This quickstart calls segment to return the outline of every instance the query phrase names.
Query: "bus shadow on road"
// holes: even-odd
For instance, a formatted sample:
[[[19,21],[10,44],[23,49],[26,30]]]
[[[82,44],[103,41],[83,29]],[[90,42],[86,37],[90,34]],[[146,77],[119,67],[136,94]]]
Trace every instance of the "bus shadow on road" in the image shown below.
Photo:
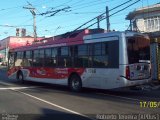
[[[124,99],[131,100],[135,100],[137,101],[144,100],[144,99],[149,101],[158,100],[156,99],[160,100],[160,97],[159,90],[155,91],[156,90],[150,91],[140,90],[122,89],[121,88],[117,89],[108,90],[94,89],[85,88],[80,92],[74,92],[70,91],[68,87],[60,85],[51,84],[35,82],[25,81],[25,83],[15,82],[14,83],[19,85],[32,86],[36,86],[36,88],[29,90],[35,93],[39,93],[43,94],[48,93],[56,93],[69,95],[73,96],[77,96],[87,98],[97,99],[101,99],[106,100],[104,99],[111,100],[115,100],[120,101],[120,97],[123,101]]]
[[[42,108],[41,112],[43,113],[37,114],[19,114],[18,116],[18,120],[91,120],[91,119],[80,115],[74,114],[69,113],[56,110],[52,109],[44,108]]]

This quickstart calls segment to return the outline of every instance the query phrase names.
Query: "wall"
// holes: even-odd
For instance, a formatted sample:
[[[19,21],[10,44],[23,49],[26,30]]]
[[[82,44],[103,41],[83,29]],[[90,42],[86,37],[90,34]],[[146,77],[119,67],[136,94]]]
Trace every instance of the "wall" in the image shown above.
[[[142,13],[135,16],[132,20],[132,21],[136,21],[136,26],[133,26],[133,30],[134,29],[137,27],[138,27],[138,31],[139,30],[142,32],[153,32],[157,31],[157,29],[150,31],[149,30],[145,24],[144,21],[145,23],[145,19],[148,19],[160,16],[160,12],[155,12],[157,11],[153,12],[150,12],[142,14]],[[156,26],[156,25],[154,22],[155,26]],[[158,27],[160,27],[159,25]],[[160,31],[160,28],[159,29]]]
[[[25,37],[21,38],[23,37],[10,37],[9,48],[11,49],[16,48],[21,46],[25,46],[28,44],[26,43],[31,44],[32,44],[32,43],[34,40],[34,38]]]
[[[6,48],[7,45],[8,47],[8,42],[10,38],[8,38],[10,37],[6,38],[2,40],[0,40],[0,50],[2,50]]]
[[[29,45],[30,43],[31,45],[34,40],[34,38],[30,37],[8,37],[2,40],[0,40],[0,56],[3,57],[3,61],[7,61],[8,59],[7,60],[8,56],[8,53],[9,49],[18,48],[16,47],[25,46],[28,44]],[[37,38],[37,40],[40,40],[45,38]]]

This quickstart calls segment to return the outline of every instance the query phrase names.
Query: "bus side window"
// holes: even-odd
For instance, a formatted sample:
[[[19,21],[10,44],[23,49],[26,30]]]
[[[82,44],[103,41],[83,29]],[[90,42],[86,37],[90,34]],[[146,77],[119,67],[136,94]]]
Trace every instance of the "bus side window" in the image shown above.
[[[97,43],[93,44],[93,55],[92,66],[96,68],[101,68],[108,67],[108,60],[109,62],[108,57],[108,46],[107,42],[103,43]]]
[[[75,51],[77,51],[77,56],[75,53],[74,62],[75,60],[74,66],[77,67],[88,67],[89,65],[89,63],[88,52],[89,54],[88,49],[88,45],[87,44],[85,45],[77,45],[79,46],[75,47]]]
[[[57,65],[58,53],[58,48],[54,48],[52,49],[51,62],[51,66],[56,67]]]
[[[113,41],[109,41],[108,46],[108,53],[110,57],[109,58],[109,63],[108,67],[111,68],[119,68],[119,40],[115,40]]]
[[[51,48],[47,48],[49,49],[45,49],[45,56],[44,65],[47,67],[51,66],[51,61],[50,63],[51,55]]]
[[[55,67],[57,62],[56,61],[57,49],[55,48],[49,48],[45,49],[45,55],[44,66],[47,67]]]
[[[33,66],[35,67],[39,66],[38,61],[39,63],[39,50],[34,50],[33,53]]]
[[[28,67],[32,65],[32,51],[26,51],[24,55],[23,63],[23,67],[24,66]]]
[[[38,66],[41,66],[39,67],[44,66],[44,58],[45,60],[44,56],[45,58],[44,49],[40,49],[39,53],[39,57]]]
[[[22,66],[23,56],[23,52],[17,52],[17,54],[15,62],[15,66]]]
[[[60,53],[58,57],[58,66],[61,67],[71,67],[71,57],[69,55],[69,47],[62,47],[58,49],[60,50],[59,53]]]

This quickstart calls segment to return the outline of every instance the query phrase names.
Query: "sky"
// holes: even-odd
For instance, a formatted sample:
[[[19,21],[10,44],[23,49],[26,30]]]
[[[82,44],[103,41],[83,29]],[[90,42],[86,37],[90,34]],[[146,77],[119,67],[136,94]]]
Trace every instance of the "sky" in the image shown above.
[[[33,17],[31,13],[28,9],[24,9],[24,7],[35,7],[36,17],[37,34],[39,37],[44,36],[53,36],[67,32],[72,31],[83,24],[84,23],[101,14],[105,12],[106,6],[108,6],[110,10],[115,7],[129,0],[1,0],[0,5],[0,39],[1,40],[9,36],[15,36],[16,34],[16,28],[25,28],[27,32],[27,35],[33,35]],[[113,30],[123,31],[127,29],[129,25],[129,21],[125,20],[126,15],[130,12],[135,10],[135,9],[155,4],[160,2],[160,0],[140,0],[139,2],[116,14],[110,17],[111,29],[111,30],[115,29]],[[125,7],[133,3],[138,0],[130,0],[130,2],[129,3],[114,10],[110,11],[109,15],[110,14],[112,14]],[[105,20],[100,23],[100,27],[104,29],[106,29],[106,22]],[[52,11],[52,13],[43,15],[42,13],[46,13],[50,11]],[[60,11],[53,15],[53,11]],[[95,25],[90,28],[95,28],[98,26],[96,25]],[[91,23],[90,23],[86,25],[90,25]],[[83,28],[87,26],[82,27]]]

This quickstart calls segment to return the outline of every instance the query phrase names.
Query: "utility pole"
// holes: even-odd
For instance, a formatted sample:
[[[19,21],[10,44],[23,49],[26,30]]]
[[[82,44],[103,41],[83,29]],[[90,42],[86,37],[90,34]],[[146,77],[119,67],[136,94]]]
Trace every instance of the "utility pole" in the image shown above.
[[[34,42],[38,41],[37,40],[37,36],[36,27],[36,14],[35,10],[36,10],[29,2],[29,7],[22,7],[25,9],[31,10],[30,11],[33,17],[33,24],[34,38]]]
[[[110,26],[109,13],[109,9],[107,5],[106,7],[106,20],[107,28],[107,32],[111,31],[110,30]]]
[[[132,31],[133,30],[132,27],[132,20],[130,20],[130,30]]]
[[[100,16],[98,16],[97,19],[97,27],[99,30],[100,26]]]

